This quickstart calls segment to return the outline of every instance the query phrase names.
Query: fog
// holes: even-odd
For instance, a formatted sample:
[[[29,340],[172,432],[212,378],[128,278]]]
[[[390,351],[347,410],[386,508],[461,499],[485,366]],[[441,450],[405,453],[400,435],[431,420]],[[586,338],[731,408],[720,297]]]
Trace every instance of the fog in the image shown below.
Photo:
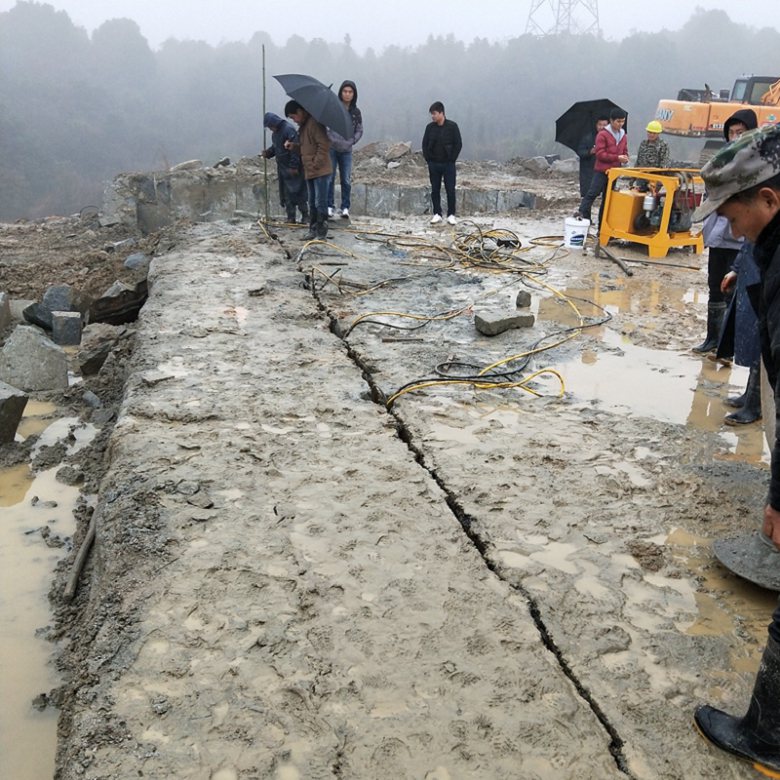
[[[220,0],[187,0],[186,4],[179,0],[49,0],[54,9],[66,11],[73,22],[90,33],[106,20],[125,17],[135,21],[152,48],[157,48],[168,38],[202,40],[214,45],[226,42],[248,41],[256,31],[265,31],[277,45],[284,44],[291,35],[298,35],[306,39],[321,38],[328,42],[341,42],[348,33],[353,49],[362,54],[368,47],[378,51],[389,45],[414,46],[425,43],[429,35],[454,37],[465,42],[481,37],[496,42],[522,35],[525,31],[533,0],[480,0],[449,0],[446,4],[406,0],[372,3],[361,0],[345,0],[329,5],[311,0]],[[597,0],[601,32],[607,40],[619,40],[635,32],[655,32],[680,29],[698,7],[725,10],[733,21],[757,28],[777,25],[777,0]],[[553,8],[558,5],[552,0],[545,0],[533,17],[546,31],[554,24]],[[584,9],[592,6],[593,0],[587,0],[574,14],[574,21],[593,22],[593,15]],[[0,0],[0,12],[11,9],[17,0]]]
[[[286,72],[310,73],[328,84],[355,79],[365,126],[363,144],[378,140],[409,141],[418,150],[431,101],[444,100],[448,115],[460,124],[466,158],[505,160],[520,156],[571,152],[554,142],[554,119],[576,100],[607,96],[629,111],[629,150],[635,153],[645,123],[653,117],[659,97],[675,97],[681,87],[728,88],[743,71],[768,74],[779,71],[780,32],[738,20],[738,14],[769,3],[740,3],[733,11],[695,9],[674,29],[628,33],[621,40],[592,35],[533,36],[524,34],[528,5],[518,4],[515,33],[505,11],[500,36],[476,37],[490,21],[486,8],[500,6],[487,0],[478,5],[484,18],[460,38],[455,34],[456,14],[439,15],[429,22],[401,1],[390,10],[362,4],[359,14],[350,15],[348,1],[316,15],[322,33],[306,37],[308,4],[240,3],[223,0],[206,18],[195,13],[203,3],[100,2],[0,3],[0,55],[0,220],[68,213],[100,203],[103,184],[120,172],[159,170],[193,157],[207,162],[257,154],[265,142],[260,119],[265,109],[281,113],[286,98],[271,75]],[[376,36],[364,51],[345,36],[348,22],[357,31],[371,13],[375,18]],[[157,9],[158,42],[150,36],[143,15]],[[379,22],[389,13],[400,41],[382,46],[390,28]],[[262,18],[253,23],[230,10],[263,8]],[[656,0],[641,17],[658,21],[666,1]],[[191,25],[212,21],[209,40],[199,40]],[[167,8],[187,8],[163,33]],[[599,7],[605,24],[612,2],[602,0]],[[238,24],[240,36],[233,38],[231,25]],[[135,19],[118,18],[124,10]],[[713,52],[712,41],[724,42]]]

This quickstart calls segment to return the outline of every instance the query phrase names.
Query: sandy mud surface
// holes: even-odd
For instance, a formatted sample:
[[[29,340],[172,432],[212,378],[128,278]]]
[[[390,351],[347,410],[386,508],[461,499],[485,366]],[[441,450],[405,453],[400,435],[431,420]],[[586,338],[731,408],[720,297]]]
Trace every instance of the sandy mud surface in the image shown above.
[[[703,700],[734,710],[745,707],[774,597],[728,575],[711,557],[711,539],[756,525],[767,481],[766,455],[758,426],[734,432],[721,427],[724,394],[742,389],[744,375],[691,354],[703,333],[704,258],[682,251],[649,265],[643,252],[620,246],[634,276],[608,261],[558,250],[563,209],[433,229],[422,219],[336,223],[328,245],[302,243],[299,230],[274,225],[267,233],[251,222],[182,226],[154,244],[150,299],[95,389],[122,403],[77,462],[97,508],[81,507],[74,554],[93,513],[98,535],[73,603],[55,601],[63,686],[51,698],[61,707],[57,778],[167,777],[224,780],[247,778],[743,778],[753,771],[710,750],[692,729],[691,708]],[[488,337],[475,332],[475,315],[512,310],[521,291],[530,293],[535,326]],[[494,364],[519,386],[505,389],[484,378]],[[62,565],[53,592],[60,593],[70,565]]]

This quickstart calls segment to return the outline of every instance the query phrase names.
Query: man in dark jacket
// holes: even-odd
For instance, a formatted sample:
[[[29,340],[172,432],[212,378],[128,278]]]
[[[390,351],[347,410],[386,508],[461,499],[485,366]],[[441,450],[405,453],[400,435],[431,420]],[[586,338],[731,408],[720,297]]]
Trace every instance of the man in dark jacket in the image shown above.
[[[595,160],[595,139],[598,132],[608,125],[609,120],[607,116],[600,116],[596,120],[594,129],[585,134],[580,140],[576,151],[579,158],[579,186],[581,199],[587,194],[593,176]]]
[[[288,122],[274,113],[269,112],[264,115],[264,126],[271,130],[271,145],[260,154],[265,158],[275,158],[277,166],[280,203],[286,210],[288,222],[294,223],[296,219],[296,205],[300,210],[302,222],[308,222],[307,194],[301,159],[299,154],[294,149],[288,150],[285,146],[285,141],[298,142],[298,134]]]
[[[447,222],[452,225],[456,224],[456,161],[462,148],[462,141],[458,126],[454,121],[446,119],[443,102],[437,101],[430,106],[429,110],[432,121],[426,126],[422,142],[422,154],[428,165],[431,190],[433,216],[430,224],[439,224],[442,220],[441,195],[441,184],[443,179],[447,198]]]
[[[706,164],[701,173],[709,196],[696,211],[693,218],[699,221],[714,211],[728,219],[733,235],[755,243],[754,258],[760,270],[762,283],[759,293],[759,327],[763,360],[774,392],[776,410],[780,410],[778,371],[780,367],[780,125],[773,125],[745,133],[735,141],[722,149]],[[747,713],[738,718],[708,705],[697,707],[694,717],[699,731],[714,745],[754,764],[755,769],[774,777],[780,770],[780,605],[773,612],[766,645]],[[763,515],[763,532],[767,542],[780,549],[780,443],[776,421],[772,443],[770,488]]]

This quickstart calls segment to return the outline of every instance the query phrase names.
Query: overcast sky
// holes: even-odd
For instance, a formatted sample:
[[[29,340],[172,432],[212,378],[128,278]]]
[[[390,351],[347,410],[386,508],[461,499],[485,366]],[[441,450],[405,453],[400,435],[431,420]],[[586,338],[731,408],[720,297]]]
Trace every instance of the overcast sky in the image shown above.
[[[76,25],[84,27],[90,33],[108,18],[129,18],[135,20],[152,47],[156,48],[167,38],[204,40],[212,44],[235,41],[247,41],[255,31],[266,30],[276,44],[283,44],[293,33],[308,39],[320,37],[329,42],[341,41],[348,32],[354,48],[362,53],[369,46],[379,50],[389,45],[414,46],[423,43],[429,34],[440,35],[454,34],[456,38],[469,42],[478,36],[497,42],[525,32],[532,0],[449,0],[445,4],[427,0],[335,0],[329,3],[322,0],[49,0],[48,4],[59,10],[65,10]],[[598,0],[600,28],[607,39],[618,40],[637,30],[654,32],[664,28],[677,30],[686,22],[697,7],[726,10],[731,20],[759,28],[767,26],[778,27],[780,21],[779,0]],[[554,0],[546,0],[536,17],[547,23]],[[9,10],[16,4],[16,0],[0,0],[0,12]],[[592,15],[579,10],[578,15],[585,21],[592,22]]]

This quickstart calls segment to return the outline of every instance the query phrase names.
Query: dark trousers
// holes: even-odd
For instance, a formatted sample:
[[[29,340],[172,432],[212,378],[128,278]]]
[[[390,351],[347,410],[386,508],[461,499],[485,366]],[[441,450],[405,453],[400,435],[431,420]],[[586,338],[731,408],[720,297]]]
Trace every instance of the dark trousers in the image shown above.
[[[772,617],[772,621],[768,628],[768,632],[774,641],[780,643],[780,600],[774,611]]]
[[[293,176],[287,175],[287,170],[279,167],[279,185],[281,205],[286,209],[287,216],[289,221],[294,221],[296,216],[296,205],[299,209],[302,216],[308,215],[307,200],[308,195],[304,177],[300,174]]]
[[[431,185],[431,194],[433,214],[442,215],[441,200],[441,184],[443,178],[447,199],[447,215],[456,215],[456,196],[455,192],[456,180],[456,166],[454,162],[438,162],[428,161],[429,176]]]
[[[598,228],[601,225],[608,182],[608,178],[607,173],[600,171],[594,171],[588,190],[586,194],[581,201],[578,211],[584,218],[591,220],[591,210],[594,202],[601,194],[601,203],[598,216]]]
[[[707,268],[708,280],[709,302],[712,303],[729,302],[732,296],[732,293],[725,294],[721,292],[720,285],[723,278],[730,270],[739,250],[735,249],[719,247],[711,247],[708,251],[708,263]]]

